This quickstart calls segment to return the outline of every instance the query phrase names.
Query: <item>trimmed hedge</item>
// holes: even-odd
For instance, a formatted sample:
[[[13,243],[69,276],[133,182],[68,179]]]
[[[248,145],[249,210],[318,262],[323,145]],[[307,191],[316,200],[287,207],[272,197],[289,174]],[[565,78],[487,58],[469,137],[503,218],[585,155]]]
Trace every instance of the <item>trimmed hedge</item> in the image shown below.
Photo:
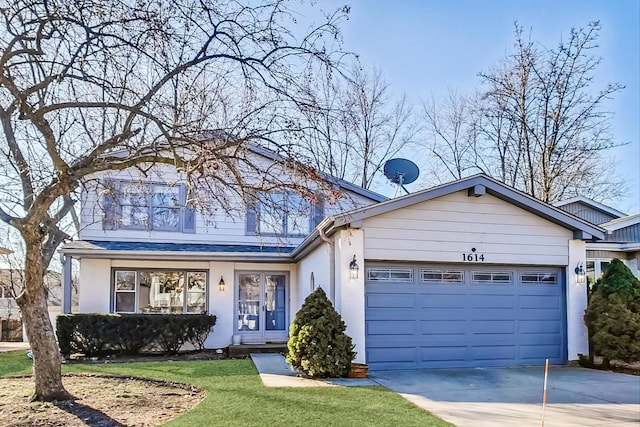
[[[66,314],[57,316],[57,338],[62,355],[67,358],[74,353],[80,353],[92,357],[119,353],[133,355],[145,352],[160,351],[166,354],[176,354],[185,343],[190,343],[199,350],[203,349],[205,340],[216,322],[216,315],[194,314],[104,314],[83,313],[79,314]]]

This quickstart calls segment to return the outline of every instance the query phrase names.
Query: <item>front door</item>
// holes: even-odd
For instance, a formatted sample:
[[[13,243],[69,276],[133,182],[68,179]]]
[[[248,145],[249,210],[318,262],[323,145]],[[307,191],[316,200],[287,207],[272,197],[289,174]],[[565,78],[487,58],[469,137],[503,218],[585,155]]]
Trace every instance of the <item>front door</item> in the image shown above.
[[[245,272],[237,274],[237,317],[236,334],[242,335],[243,342],[283,341],[287,339],[287,301],[288,297],[287,286],[287,275],[283,273],[259,272]]]

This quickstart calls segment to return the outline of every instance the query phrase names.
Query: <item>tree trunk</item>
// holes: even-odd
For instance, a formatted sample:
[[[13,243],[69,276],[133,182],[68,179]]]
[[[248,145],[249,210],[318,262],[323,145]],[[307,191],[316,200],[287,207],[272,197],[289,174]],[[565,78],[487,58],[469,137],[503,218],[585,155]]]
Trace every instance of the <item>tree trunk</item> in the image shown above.
[[[17,300],[22,312],[22,316],[33,355],[33,371],[35,383],[35,392],[31,400],[45,401],[65,400],[71,397],[62,384],[61,375],[61,357],[48,312],[47,301],[44,287],[43,272],[41,256],[41,244],[32,245],[27,242],[27,249],[25,259],[25,291]]]

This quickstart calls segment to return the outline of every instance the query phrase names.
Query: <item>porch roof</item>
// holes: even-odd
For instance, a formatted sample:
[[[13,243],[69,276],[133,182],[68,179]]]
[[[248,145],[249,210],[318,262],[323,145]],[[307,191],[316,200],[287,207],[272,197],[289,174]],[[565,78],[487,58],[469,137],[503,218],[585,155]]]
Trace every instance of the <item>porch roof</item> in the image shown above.
[[[235,245],[188,243],[131,242],[114,241],[77,240],[67,243],[60,251],[75,258],[89,257],[95,258],[132,259],[212,260],[271,262],[275,261],[284,262],[292,261],[290,255],[294,248],[285,246]]]

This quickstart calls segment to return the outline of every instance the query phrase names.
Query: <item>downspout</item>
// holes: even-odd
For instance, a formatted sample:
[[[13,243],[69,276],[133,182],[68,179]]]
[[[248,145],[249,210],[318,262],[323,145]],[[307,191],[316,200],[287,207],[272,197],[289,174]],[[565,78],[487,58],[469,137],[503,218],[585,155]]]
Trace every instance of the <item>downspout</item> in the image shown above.
[[[323,227],[318,228],[319,236],[322,240],[328,244],[329,248],[330,259],[329,272],[329,281],[330,279],[329,288],[329,298],[335,306],[335,246],[333,240],[327,237],[324,231]]]

